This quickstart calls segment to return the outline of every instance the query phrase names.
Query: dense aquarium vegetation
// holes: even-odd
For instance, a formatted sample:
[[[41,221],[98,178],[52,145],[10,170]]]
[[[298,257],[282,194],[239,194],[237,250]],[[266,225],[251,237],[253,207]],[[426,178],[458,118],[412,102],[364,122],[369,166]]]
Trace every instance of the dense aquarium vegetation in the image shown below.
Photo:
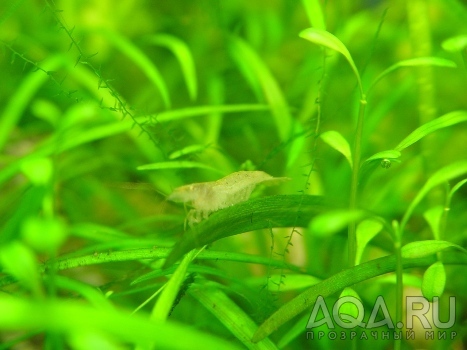
[[[467,65],[467,5],[462,0],[320,0],[208,0],[194,1],[4,0],[0,6],[0,247],[0,349],[335,349],[463,349],[467,343],[467,250]]]

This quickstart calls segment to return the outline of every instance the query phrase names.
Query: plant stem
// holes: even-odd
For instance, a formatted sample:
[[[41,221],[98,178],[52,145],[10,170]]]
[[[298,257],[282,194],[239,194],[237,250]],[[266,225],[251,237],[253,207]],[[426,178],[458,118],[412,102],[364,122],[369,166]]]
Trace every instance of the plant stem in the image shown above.
[[[402,263],[401,244],[401,240],[402,232],[396,227],[397,229],[395,233],[396,239],[395,246],[396,264],[396,328],[400,328],[397,325],[400,322],[402,322],[403,304],[403,268]],[[394,345],[394,350],[399,350],[401,347],[401,339],[396,339]]]
[[[352,165],[352,171],[350,195],[349,209],[354,211],[357,207],[358,197],[358,187],[359,173],[361,154],[361,146],[363,127],[365,108],[367,103],[365,94],[362,94],[361,98],[357,123],[356,134],[353,147],[352,158],[353,158]],[[356,252],[356,223],[350,223],[348,230],[348,268],[355,266]]]

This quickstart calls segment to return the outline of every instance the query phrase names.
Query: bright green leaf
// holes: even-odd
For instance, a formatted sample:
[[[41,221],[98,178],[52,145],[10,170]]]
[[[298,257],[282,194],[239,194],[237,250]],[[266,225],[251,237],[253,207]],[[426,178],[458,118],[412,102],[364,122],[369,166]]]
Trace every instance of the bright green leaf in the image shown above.
[[[17,241],[14,241],[3,247],[0,251],[0,262],[3,267],[3,271],[13,276],[14,277],[26,286],[31,289],[35,296],[40,296],[43,294],[42,286],[40,280],[38,265],[35,257],[31,250],[23,244]]]
[[[290,146],[287,152],[287,162],[286,167],[289,168],[293,166],[295,162],[299,157],[301,155],[306,144],[306,133],[303,127],[300,122],[295,122],[293,126],[294,130],[294,134],[290,140]]]
[[[438,261],[430,266],[425,272],[423,276],[422,286],[421,290],[423,295],[430,303],[433,299],[433,297],[441,297],[444,291],[446,280],[446,274],[444,266],[442,262]]]
[[[259,111],[266,111],[270,109],[269,106],[262,104],[237,104],[233,105],[213,105],[190,107],[166,111],[153,115],[148,115],[141,118],[140,122],[148,121],[150,122],[153,120],[159,123],[180,120],[197,116],[203,116],[215,113],[235,113]]]
[[[463,34],[465,35],[461,35],[453,37],[452,37],[443,41],[441,45],[444,50],[450,52],[460,52],[466,48],[467,46],[467,35]]]
[[[401,229],[404,228],[414,209],[418,204],[432,188],[452,179],[463,175],[467,173],[467,161],[459,161],[449,165],[442,168],[432,175],[417,195],[409,206],[401,222]]]
[[[34,158],[32,159],[27,159],[21,163],[21,167],[22,171],[31,182],[35,185],[44,185],[48,183],[51,179],[53,172],[53,164],[49,158]]]
[[[440,205],[430,208],[429,210],[425,211],[423,215],[425,219],[428,223],[433,233],[435,239],[440,239],[440,221],[444,211],[444,207]]]
[[[309,28],[300,32],[299,36],[311,42],[324,47],[329,48],[338,52],[342,54],[346,59],[350,65],[357,79],[361,94],[363,97],[363,89],[359,72],[348,50],[344,44],[336,37],[332,34],[324,30],[315,28]]]
[[[286,283],[281,286],[279,292],[284,292],[298,290],[306,288],[321,282],[321,279],[318,278],[311,275],[297,274],[287,274],[286,279]],[[277,290],[277,287],[283,278],[280,274],[271,274],[267,280],[268,284],[267,286],[268,290]],[[247,281],[248,284],[252,285],[256,288],[264,287],[265,282],[265,278],[263,277],[255,277]]]
[[[281,140],[285,141],[291,136],[292,120],[287,102],[282,92],[278,83],[268,68],[258,55],[248,43],[239,38],[233,37],[229,43],[229,49],[232,56],[243,73],[248,79],[253,86],[260,86],[266,100],[270,106],[275,122],[277,130]]]
[[[449,201],[450,201],[452,197],[461,187],[467,183],[467,179],[465,179],[459,182],[454,186],[453,187],[449,193]]]
[[[191,145],[179,150],[173,152],[167,157],[172,160],[173,159],[179,158],[186,155],[197,153],[199,153],[205,150],[209,145],[200,145],[194,144],[196,145]]]
[[[319,29],[326,30],[326,26],[323,13],[320,2],[319,0],[302,0],[302,3],[305,9],[307,16],[312,27]]]
[[[33,71],[23,78],[22,83],[17,85],[14,90],[2,104],[2,112],[0,115],[0,150],[1,152],[8,141],[11,133],[18,123],[26,109],[30,106],[33,98],[44,83],[48,81],[49,77],[44,74],[39,74],[35,71]],[[56,70],[63,66],[64,60],[62,55],[55,54],[50,56],[41,63],[41,67],[45,70]]]
[[[372,219],[367,219],[358,224],[356,232],[357,244],[356,260],[356,264],[360,263],[363,252],[368,243],[380,232],[384,225],[379,221]]]
[[[406,148],[418,141],[422,138],[431,133],[440,129],[444,128],[463,122],[467,121],[467,111],[455,111],[446,114],[427,123],[419,127],[410,134],[403,140],[393,149],[400,151]]]
[[[198,252],[197,250],[193,250],[187,253],[169,280],[166,284],[160,296],[155,304],[151,314],[151,319],[154,320],[165,321],[167,318],[173,306],[175,300],[180,290],[182,284],[185,279],[188,266],[196,256]]]
[[[396,63],[385,70],[379,75],[375,79],[368,90],[369,91],[373,87],[384,77],[390,73],[400,68],[407,67],[432,66],[445,67],[452,68],[456,68],[456,64],[452,61],[446,59],[435,57],[418,57],[416,58],[408,59]]]
[[[363,218],[367,214],[363,211],[336,210],[321,214],[317,216],[310,222],[309,229],[315,234],[319,236],[323,236],[333,234],[343,229],[350,223],[358,221]]]
[[[191,287],[189,293],[205,307],[216,318],[248,349],[267,350],[276,350],[277,348],[271,340],[265,338],[252,347],[251,339],[257,328],[257,325],[245,311],[240,307],[227,295],[221,290],[212,286],[206,286],[205,284]]]
[[[333,130],[325,132],[320,135],[321,139],[330,146],[342,154],[343,154],[349,163],[352,169],[352,158],[351,149],[349,144],[345,138],[338,132]]]
[[[169,90],[163,78],[155,64],[149,59],[149,57],[129,40],[118,33],[107,29],[101,28],[100,30],[103,35],[117,47],[120,51],[126,55],[145,73],[148,78],[160,92],[163,101],[166,108],[170,108],[171,104]]]
[[[196,71],[193,57],[189,48],[183,41],[178,38],[171,35],[165,34],[159,34],[151,36],[147,39],[148,42],[168,48],[174,54],[178,61],[182,70],[185,81],[191,100],[195,100],[197,97],[197,86],[198,88]]]
[[[31,217],[23,222],[22,232],[22,236],[25,242],[36,251],[42,253],[54,254],[64,242],[67,236],[66,227],[63,221],[56,218],[49,219],[37,217]]]
[[[81,301],[70,298],[66,300],[55,297],[45,301],[22,298],[1,293],[0,298],[0,309],[2,313],[0,320],[0,329],[20,329],[30,334],[38,330],[56,332],[66,335],[83,329],[106,334],[116,341],[123,342],[125,349],[132,348],[137,344],[156,344],[156,349],[172,349],[176,350],[192,349],[194,344],[201,349],[240,349],[240,347],[224,339],[214,336],[208,332],[203,332],[190,325],[185,325],[175,322],[162,322],[150,321],[147,317],[132,315],[125,311],[102,309],[92,307]]]
[[[86,350],[90,349],[113,350],[124,350],[125,348],[117,343],[109,336],[98,331],[93,331],[88,329],[82,328],[78,328],[77,330],[71,331],[67,338],[69,343],[73,350]]]
[[[446,241],[432,240],[427,240],[423,241],[418,241],[409,243],[403,246],[401,249],[402,258],[412,258],[410,259],[420,258],[437,253],[447,248],[452,247],[457,248],[467,253],[467,250],[458,245]]]

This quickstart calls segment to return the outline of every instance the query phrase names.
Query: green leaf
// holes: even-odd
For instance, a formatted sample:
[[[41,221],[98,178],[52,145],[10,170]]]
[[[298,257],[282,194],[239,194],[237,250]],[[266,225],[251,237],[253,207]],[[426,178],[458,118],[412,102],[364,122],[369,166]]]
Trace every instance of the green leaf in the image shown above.
[[[205,150],[210,145],[201,145],[195,144],[183,148],[183,149],[178,150],[171,153],[168,157],[170,160],[182,157],[186,155],[195,154],[195,153],[199,153]]]
[[[53,166],[52,161],[48,158],[33,158],[29,159],[25,159],[21,164],[21,169],[24,175],[35,185],[46,185],[51,180],[53,173]]]
[[[379,221],[372,219],[367,219],[359,223],[357,227],[356,233],[357,243],[356,262],[357,266],[360,263],[363,252],[368,243],[380,232],[384,225]]]
[[[161,162],[143,165],[138,167],[137,166],[137,170],[152,170],[169,169],[194,168],[198,168],[210,170],[220,174],[225,175],[222,171],[210,166],[204,164],[199,162],[185,161],[172,161],[168,162]]]
[[[362,167],[367,163],[377,160],[384,159],[396,159],[400,158],[401,154],[401,152],[396,150],[388,150],[380,152],[379,152],[373,155],[366,159],[362,165]]]
[[[182,70],[185,81],[191,100],[195,100],[197,97],[197,88],[198,88],[196,71],[193,57],[189,48],[183,41],[178,38],[171,35],[165,34],[158,34],[148,37],[146,40],[147,42],[165,47],[169,49],[174,54],[178,61]]]
[[[392,162],[400,162],[399,158],[402,154],[398,151],[394,150],[387,150],[385,151],[379,152],[366,159],[362,164],[360,169],[359,176],[360,186],[364,187],[363,186],[366,182],[371,174],[376,170],[378,166],[387,169],[391,166]]]
[[[459,161],[455,163],[446,166],[439,170],[430,177],[426,183],[418,193],[407,209],[401,222],[401,231],[404,228],[414,209],[418,204],[432,188],[452,179],[463,175],[467,173],[467,161]]]
[[[164,104],[166,108],[170,108],[171,104],[169,91],[163,78],[155,64],[150,60],[148,56],[130,41],[118,33],[104,28],[100,28],[100,32],[122,52],[126,55],[145,73],[148,78],[160,92]]]
[[[48,81],[49,77],[44,74],[37,74],[37,72],[33,71],[24,78],[20,85],[15,87],[14,91],[3,103],[2,112],[0,115],[0,151],[2,150],[9,139],[12,132],[20,120],[24,112],[30,105],[36,93],[44,83]],[[41,65],[44,70],[58,70],[64,63],[64,58],[60,55],[52,55],[41,63]]]
[[[245,311],[241,308],[228,296],[224,292],[213,286],[206,286],[207,280],[201,279],[205,284],[194,286],[188,292],[197,300],[223,324],[246,348],[253,349],[273,350],[278,348],[268,339],[264,339],[253,347],[250,340],[257,328],[256,324]]]
[[[3,267],[3,271],[11,275],[30,289],[36,297],[43,296],[43,292],[42,285],[40,280],[39,271],[36,259],[32,251],[26,246],[18,241],[14,241],[2,247],[0,251],[0,262]]]
[[[444,266],[442,262],[438,261],[430,266],[428,268],[423,275],[422,286],[421,290],[423,295],[428,301],[432,302],[433,297],[441,297],[444,291],[446,280],[446,274]]]
[[[320,236],[324,236],[336,233],[343,229],[350,223],[360,220],[368,214],[366,212],[358,210],[353,211],[345,210],[335,210],[328,212],[324,213],[317,216],[310,222],[309,228],[315,235]]]
[[[352,158],[351,149],[349,144],[347,140],[338,132],[333,130],[325,132],[320,135],[321,139],[330,146],[342,154],[346,158],[349,164],[352,169]]]
[[[413,259],[416,258],[420,258],[434,254],[439,252],[447,248],[452,247],[459,249],[467,253],[467,250],[466,250],[460,246],[450,242],[445,241],[433,240],[426,240],[424,241],[418,241],[409,243],[405,245],[401,248],[401,252],[402,258],[409,258]]]
[[[61,220],[56,218],[52,218],[30,217],[23,222],[22,231],[22,237],[26,243],[38,252],[54,255],[66,239],[67,235],[65,223]]]
[[[449,193],[449,202],[451,201],[452,197],[461,187],[467,183],[467,179],[465,179],[459,182],[454,186],[453,187]]]
[[[418,141],[422,138],[431,133],[440,129],[444,128],[467,121],[467,111],[453,111],[431,121],[419,127],[410,134],[403,140],[393,149],[400,151],[406,148]]]
[[[47,302],[16,297],[3,293],[0,297],[0,329],[15,329],[28,332],[40,330],[69,334],[83,330],[90,330],[110,336],[113,340],[121,342],[127,349],[129,344],[138,345],[156,344],[156,349],[192,349],[194,344],[201,349],[222,349],[237,350],[241,348],[228,341],[196,329],[191,325],[184,325],[174,322],[162,322],[150,321],[145,317],[137,315],[131,315],[127,312],[92,307],[81,301],[69,300],[61,300],[57,297],[51,298]]]
[[[467,35],[461,35],[453,37],[452,37],[443,41],[441,45],[444,50],[450,52],[460,52],[466,48],[467,46]]]
[[[325,298],[345,288],[374,277],[382,275],[396,270],[397,260],[395,254],[381,258],[375,259],[341,271],[306,290],[282,306],[260,325],[252,339],[253,343],[259,341],[275,331],[281,326],[299,314],[306,310],[310,310],[315,303],[319,295]],[[402,264],[404,268],[410,268],[428,266],[436,262],[436,256],[426,256],[425,258],[415,259],[409,259],[403,258]],[[450,263],[467,265],[467,254],[451,254],[442,257],[445,264]]]
[[[244,75],[253,87],[259,85],[271,109],[279,136],[281,141],[285,141],[291,136],[292,124],[292,118],[289,111],[289,107],[279,85],[269,69],[254,50],[250,47],[248,43],[239,38],[232,37],[229,43],[229,51]]]
[[[319,0],[302,0],[302,3],[305,8],[306,13],[310,23],[313,27],[319,29],[326,30],[326,26],[324,17],[321,5]]]
[[[292,167],[303,152],[307,140],[306,136],[306,132],[300,122],[297,121],[293,123],[294,135],[289,139],[290,145],[287,152],[287,161],[286,168],[288,169]],[[275,151],[271,152],[272,153]]]
[[[163,290],[160,296],[155,304],[151,314],[151,320],[165,321],[167,318],[174,304],[174,302],[180,290],[181,285],[185,279],[188,266],[197,255],[198,251],[193,250],[185,256],[172,275],[169,280],[165,285]]]
[[[222,238],[242,233],[266,228],[277,227],[307,227],[311,218],[317,214],[322,212],[329,206],[324,203],[323,198],[319,196],[299,195],[279,195],[249,200],[214,212],[208,219],[203,221],[184,234],[181,241],[175,245],[165,263],[164,268],[169,267],[189,251],[195,248],[203,246]]]
[[[425,219],[428,223],[433,233],[435,239],[438,240],[440,239],[440,222],[444,211],[444,207],[440,205],[430,208],[429,210],[425,211],[423,215]]]
[[[286,277],[287,283],[281,285],[279,292],[284,292],[298,290],[306,288],[321,282],[321,279],[310,275],[298,274],[292,274],[288,273]],[[277,287],[283,278],[280,274],[271,274],[268,278],[267,290],[277,290]],[[259,288],[264,287],[265,281],[264,275],[260,277],[255,277],[247,281],[248,284],[254,286],[254,288]]]
[[[381,79],[390,73],[400,68],[407,67],[432,66],[444,67],[451,68],[457,68],[455,62],[446,59],[435,57],[418,57],[415,58],[404,60],[396,63],[385,70],[375,78],[370,87],[367,91],[369,92]]]
[[[322,29],[313,28],[309,28],[300,32],[299,36],[311,42],[324,47],[329,48],[338,52],[342,54],[348,62],[356,77],[360,90],[361,96],[364,97],[363,89],[360,76],[357,68],[348,50],[344,44],[336,37],[332,34]]]
[[[71,332],[67,335],[68,342],[71,347],[71,349],[76,350],[101,349],[104,350],[122,350],[123,348],[109,336],[100,332],[82,328]]]
[[[238,104],[234,105],[217,105],[199,106],[166,111],[153,115],[141,117],[141,122],[147,121],[150,122],[154,120],[159,123],[172,121],[195,117],[198,116],[203,116],[215,113],[235,113],[259,111],[266,111],[270,109],[269,106],[262,104]],[[131,120],[130,122],[129,121],[131,127]]]

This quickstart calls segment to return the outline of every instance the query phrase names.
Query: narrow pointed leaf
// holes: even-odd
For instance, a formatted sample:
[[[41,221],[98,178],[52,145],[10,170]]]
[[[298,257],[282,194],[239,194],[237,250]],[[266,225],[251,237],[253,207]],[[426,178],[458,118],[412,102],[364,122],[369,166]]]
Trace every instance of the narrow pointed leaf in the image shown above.
[[[199,168],[204,169],[211,170],[220,174],[224,174],[223,172],[217,169],[199,162],[185,161],[178,161],[174,160],[169,162],[161,162],[149,164],[144,165],[137,167],[137,170],[154,170],[167,169],[190,168]]]
[[[336,150],[342,154],[346,158],[349,164],[352,169],[352,157],[351,150],[350,146],[348,142],[339,132],[331,130],[323,133],[320,136],[323,141]]]
[[[461,176],[467,173],[467,161],[459,161],[444,167],[433,174],[422,188],[409,206],[401,222],[401,228],[404,228],[414,209],[430,190],[439,185],[456,177]]]
[[[163,78],[155,64],[150,60],[148,56],[130,41],[118,33],[105,29],[101,29],[101,33],[115,45],[120,51],[126,55],[145,73],[148,78],[160,92],[164,104],[166,108],[170,108],[171,102],[169,90]]]
[[[467,111],[463,111],[462,110],[448,113],[421,126],[415,130],[397,145],[394,149],[400,151],[408,147],[418,141],[422,138],[431,133],[440,129],[444,128],[461,123],[467,121]]]
[[[418,241],[409,243],[403,246],[401,249],[402,258],[412,258],[410,259],[418,258],[422,258],[426,256],[432,255],[441,251],[448,248],[453,247],[461,250],[467,253],[467,250],[466,250],[460,246],[450,242],[445,241],[433,240],[426,240],[424,241]]]
[[[205,307],[210,312],[247,348],[261,350],[273,350],[277,349],[273,342],[268,339],[264,339],[253,347],[250,340],[256,330],[257,326],[256,324],[245,311],[241,308],[227,295],[221,290],[212,286],[207,286],[202,285],[191,288],[189,293]]]
[[[177,59],[183,73],[183,75],[191,100],[195,100],[197,97],[197,90],[198,86],[197,82],[197,78],[194,60],[190,50],[186,43],[174,36],[166,34],[160,34],[151,36],[147,40],[148,42],[168,48],[174,54]]]
[[[375,79],[372,84],[368,91],[373,87],[383,78],[390,73],[400,68],[407,67],[432,66],[444,67],[451,68],[457,68],[455,62],[446,59],[435,57],[418,57],[416,58],[408,59],[396,63],[385,70],[379,75]]]
[[[425,211],[423,215],[425,219],[428,223],[433,233],[434,238],[438,240],[439,238],[440,240],[440,221],[444,211],[444,207],[440,205],[430,208],[429,210]]]
[[[342,54],[348,62],[356,77],[360,90],[362,97],[363,95],[363,90],[360,75],[356,66],[347,48],[337,37],[330,33],[324,30],[315,28],[309,28],[300,32],[299,36],[311,42],[316,44],[336,51]]]
[[[247,76],[250,83],[253,87],[257,86],[261,87],[262,92],[271,109],[279,136],[282,141],[286,141],[291,136],[292,120],[287,102],[282,91],[278,83],[268,68],[258,55],[248,43],[239,38],[234,37],[230,40],[229,45],[230,53],[243,73]]]
[[[383,224],[379,221],[371,219],[367,219],[358,224],[356,233],[357,237],[357,245],[356,260],[356,264],[360,263],[363,252],[368,243],[382,230]]]

